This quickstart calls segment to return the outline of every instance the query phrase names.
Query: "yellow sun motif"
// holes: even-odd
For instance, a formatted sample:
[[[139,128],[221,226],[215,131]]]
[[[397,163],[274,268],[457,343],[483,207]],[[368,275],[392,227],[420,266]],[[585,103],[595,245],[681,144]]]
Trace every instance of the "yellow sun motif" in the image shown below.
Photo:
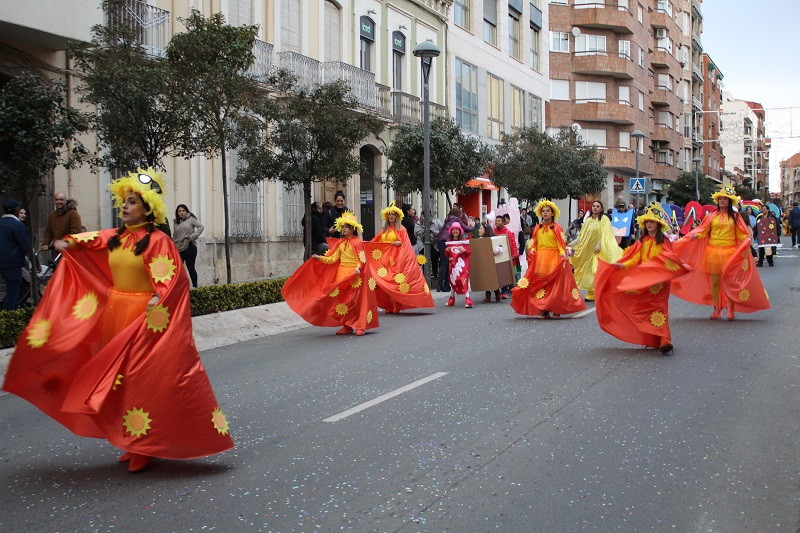
[[[33,348],[40,348],[48,341],[51,331],[52,325],[50,321],[46,319],[40,319],[28,329],[27,340],[29,345]]]
[[[373,317],[373,313],[372,310],[368,310],[367,314],[366,315],[366,319],[367,323],[371,323]]]
[[[151,429],[150,423],[153,420],[149,418],[149,412],[144,412],[142,408],[134,408],[127,411],[127,414],[123,417],[124,421],[123,424],[127,432],[129,433],[134,437],[139,437],[147,434],[147,430]]]
[[[376,287],[377,283],[374,278],[370,278],[368,281],[368,285],[369,289],[374,291]]]
[[[744,260],[741,265],[741,269],[746,272],[749,268],[749,262],[746,260]]]
[[[213,426],[217,431],[220,435],[227,435],[229,432],[229,427],[226,417],[218,406],[212,411],[212,417],[211,421]]]
[[[537,299],[541,299],[545,296],[546,292],[546,290],[542,288],[538,290],[535,296]]]
[[[417,255],[417,261],[419,265],[425,265],[427,262],[427,260],[425,256],[421,254],[419,255]]]
[[[768,227],[770,228],[768,229],[773,229],[775,228],[774,224],[770,223]]]
[[[665,265],[668,270],[672,272],[678,271],[677,270],[681,267],[678,264],[668,259],[665,259]]]
[[[410,288],[409,284],[403,282],[399,284],[399,291],[404,294],[409,292]]]
[[[399,273],[394,276],[394,281],[399,284],[404,282],[405,280],[405,276],[403,273]]]
[[[377,271],[378,276],[382,278],[386,277],[388,274],[388,270],[384,267],[380,267]]]
[[[361,250],[358,255],[359,258],[362,263],[366,263],[366,255],[364,251],[362,250]]]
[[[85,320],[93,316],[97,309],[98,303],[97,295],[91,291],[80,298],[79,298],[72,308],[72,316],[79,320]]]
[[[114,383],[112,387],[112,390],[117,390],[117,386],[122,385],[122,379],[125,377],[121,374],[118,374],[115,379]]]
[[[151,275],[155,283],[159,282],[164,283],[170,280],[175,275],[176,269],[175,260],[166,255],[159,255],[152,260],[149,266]]]
[[[423,290],[425,294],[429,294],[430,292],[429,286],[428,286],[426,282],[423,287]]]
[[[159,304],[152,307],[146,312],[146,317],[145,321],[148,329],[149,329],[156,333],[159,333],[165,330],[168,326],[170,314],[167,309],[167,308]]]
[[[747,289],[743,289],[738,293],[739,300],[743,302],[749,300],[751,294],[749,290]]]
[[[351,283],[351,287],[354,288],[359,288],[362,284],[362,279],[359,277],[358,277]]]
[[[517,285],[522,288],[527,288],[529,285],[529,281],[527,278],[523,277],[518,281]]]
[[[340,303],[335,306],[335,310],[337,314],[342,316],[346,314],[348,311],[348,307],[345,303]]]
[[[75,241],[80,242],[89,242],[93,240],[99,236],[99,231],[93,231],[89,232],[85,232],[77,234],[71,236]]]
[[[572,295],[573,299],[578,300],[580,297],[580,293],[578,289],[574,288],[572,290]]]
[[[649,291],[651,294],[656,295],[663,289],[664,285],[663,283],[658,283],[651,286],[650,285]]]
[[[381,250],[379,249],[374,249],[371,254],[373,259],[378,260],[382,257],[383,254]]]
[[[337,286],[334,290],[329,293],[329,297],[334,298],[339,295],[340,291],[338,287]]]
[[[394,267],[396,264],[395,259],[393,257],[389,257],[388,263],[389,261],[390,266]]]
[[[662,312],[656,311],[651,314],[650,321],[653,326],[661,328],[666,322],[666,317]]]

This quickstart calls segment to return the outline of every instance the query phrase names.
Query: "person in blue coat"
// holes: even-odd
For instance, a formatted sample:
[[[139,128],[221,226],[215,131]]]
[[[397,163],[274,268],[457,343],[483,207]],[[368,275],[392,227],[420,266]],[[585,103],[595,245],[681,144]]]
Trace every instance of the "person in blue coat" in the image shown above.
[[[30,245],[28,236],[25,226],[17,216],[22,205],[17,199],[9,198],[4,201],[3,206],[4,215],[0,219],[0,274],[6,286],[5,296],[3,300],[3,309],[8,310],[17,309],[20,289],[22,281],[22,268],[27,251]]]

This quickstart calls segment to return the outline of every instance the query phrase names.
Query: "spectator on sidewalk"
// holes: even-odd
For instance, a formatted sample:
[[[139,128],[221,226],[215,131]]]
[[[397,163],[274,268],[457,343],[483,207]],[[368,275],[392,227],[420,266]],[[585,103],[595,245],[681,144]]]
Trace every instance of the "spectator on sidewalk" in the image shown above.
[[[204,230],[204,226],[198,221],[194,214],[189,211],[188,207],[184,204],[179,204],[176,209],[175,216],[175,230],[172,239],[176,245],[180,256],[188,271],[193,287],[197,288],[197,273],[195,269],[195,263],[197,255],[197,250],[196,241]]]
[[[78,203],[72,199],[68,200],[63,192],[57,192],[54,197],[55,209],[49,214],[47,223],[45,228],[41,250],[48,250],[55,240],[61,240],[67,235],[80,233],[83,229],[81,218],[76,208]]]
[[[328,230],[329,236],[336,238],[341,238],[342,236],[333,223],[344,215],[344,213],[350,211],[345,204],[345,196],[343,191],[337,190],[334,196],[334,203],[325,214],[332,223]]]
[[[792,209],[789,212],[788,223],[792,241],[792,247],[796,246],[800,247],[800,204],[794,201]]]
[[[10,198],[4,201],[3,206],[4,213],[0,221],[0,275],[5,283],[6,289],[3,305],[3,310],[12,310],[17,309],[20,289],[22,282],[22,268],[29,245],[28,235],[24,225],[17,216],[22,205],[18,200]]]

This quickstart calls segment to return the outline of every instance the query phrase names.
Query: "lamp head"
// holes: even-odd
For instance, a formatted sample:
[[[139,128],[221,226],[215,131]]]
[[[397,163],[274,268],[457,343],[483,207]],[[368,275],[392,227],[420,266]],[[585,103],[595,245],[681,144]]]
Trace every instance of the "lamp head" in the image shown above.
[[[441,50],[439,48],[435,43],[428,41],[422,41],[416,45],[416,46],[413,50],[413,54],[415,57],[426,58],[432,58],[437,57],[441,54]]]

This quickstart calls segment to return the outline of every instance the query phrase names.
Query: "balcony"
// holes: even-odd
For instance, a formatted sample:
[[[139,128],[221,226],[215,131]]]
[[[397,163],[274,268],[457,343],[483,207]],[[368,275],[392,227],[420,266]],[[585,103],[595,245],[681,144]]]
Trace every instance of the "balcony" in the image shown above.
[[[278,52],[279,66],[289,72],[296,80],[295,86],[299,89],[307,91],[311,91],[322,82],[320,63],[319,61],[296,52],[290,51]]]
[[[322,79],[323,83],[329,83],[338,80],[344,80],[350,89],[350,94],[360,106],[370,108],[376,108],[378,104],[377,97],[377,89],[375,81],[375,74],[349,64],[342,62],[335,61],[322,63]]]
[[[121,25],[132,29],[136,36],[136,40],[141,44],[147,54],[157,57],[165,57],[167,45],[171,37],[170,24],[170,12],[148,4],[139,0],[132,0],[122,4],[113,11],[106,12],[105,22],[109,26]]]
[[[629,125],[633,124],[642,117],[642,113],[628,103],[609,102],[593,99],[591,100],[574,100],[574,105],[571,110],[572,115],[574,120],[589,122],[602,122]]]
[[[669,88],[662,86],[656,86],[651,96],[651,104],[658,106],[667,106],[674,107],[678,113],[682,106],[682,100]]]
[[[653,179],[658,179],[668,181],[673,181],[677,180],[680,170],[673,165],[666,162],[655,162],[654,168]]]
[[[700,34],[695,33],[693,29],[691,36],[693,45],[699,50],[702,52],[703,50],[701,39],[699,35]]]
[[[702,104],[699,99],[693,96],[692,97],[692,105],[695,111],[702,111]]]
[[[622,173],[634,174],[636,169],[636,155],[634,151],[626,148],[610,148],[602,152],[605,160],[604,167],[610,170]],[[647,176],[653,174],[653,160],[647,156],[639,153],[638,162],[640,175]]]
[[[680,34],[681,30],[674,18],[664,11],[660,10],[655,10],[650,15],[650,23],[653,28],[666,28],[671,35],[676,36]]]
[[[700,147],[702,147],[704,143],[704,136],[701,130],[694,130],[692,134],[692,140],[693,144],[697,145]]]
[[[253,51],[255,58],[253,65],[244,74],[260,82],[266,82],[273,69],[273,45],[264,41],[259,39],[255,39]]]
[[[627,8],[614,5],[610,5],[614,0],[607,0],[609,3],[599,2],[592,4],[582,4],[579,6],[573,6],[572,15],[572,22],[573,26],[609,30],[619,34],[632,34],[636,20],[633,15]]]
[[[673,128],[666,125],[657,123],[654,127],[654,131],[650,136],[650,140],[669,143],[674,146],[683,145],[682,136]]]
[[[658,68],[669,68],[671,72],[676,79],[681,77],[680,74],[682,70],[680,64],[669,49],[662,47],[657,47],[650,55],[649,59],[652,66]]]
[[[696,64],[692,63],[692,72],[694,80],[698,82],[698,83],[702,85],[704,81],[702,67]]]
[[[703,19],[700,3],[696,0],[692,0],[691,5],[693,11],[696,17],[697,17],[701,20]]]
[[[580,74],[610,76],[619,79],[634,79],[636,66],[628,54],[607,54],[604,52],[575,52],[573,55],[573,72]]]

